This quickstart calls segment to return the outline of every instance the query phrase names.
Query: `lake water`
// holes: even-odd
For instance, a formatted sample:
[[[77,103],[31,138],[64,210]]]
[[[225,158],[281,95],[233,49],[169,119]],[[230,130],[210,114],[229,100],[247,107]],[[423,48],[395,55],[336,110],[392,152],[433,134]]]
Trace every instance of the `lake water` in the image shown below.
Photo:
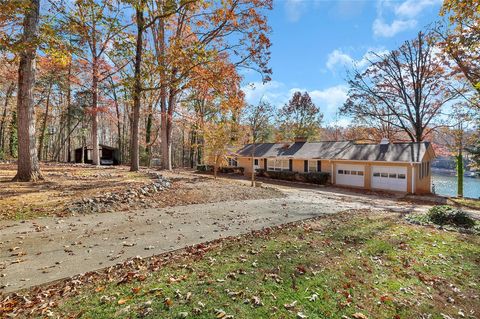
[[[432,174],[432,182],[435,186],[435,190],[436,194],[450,196],[457,196],[457,176],[451,176],[435,174]],[[480,198],[480,178],[474,178],[464,177],[464,197],[476,198]]]

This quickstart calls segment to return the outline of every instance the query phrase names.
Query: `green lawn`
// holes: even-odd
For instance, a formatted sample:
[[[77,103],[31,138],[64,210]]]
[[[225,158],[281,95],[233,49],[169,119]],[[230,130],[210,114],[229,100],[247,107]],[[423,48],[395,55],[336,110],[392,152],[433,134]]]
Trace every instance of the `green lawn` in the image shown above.
[[[162,266],[155,272],[140,269],[140,273],[130,274],[123,283],[118,283],[119,278],[96,282],[83,288],[79,295],[60,301],[59,306],[51,311],[60,317],[103,318],[340,318],[415,318],[451,318],[478,318],[480,314],[480,237],[407,224],[397,215],[356,212],[322,218],[299,225],[264,232],[234,240],[224,241],[203,253],[201,249]]]

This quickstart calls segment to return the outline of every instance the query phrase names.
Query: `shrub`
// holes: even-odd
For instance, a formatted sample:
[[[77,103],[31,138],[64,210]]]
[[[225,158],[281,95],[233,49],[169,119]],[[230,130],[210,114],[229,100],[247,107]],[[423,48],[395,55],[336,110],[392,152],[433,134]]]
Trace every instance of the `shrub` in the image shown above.
[[[318,184],[323,185],[327,184],[330,174],[325,172],[309,172],[307,173],[299,173],[298,175],[299,180],[305,181],[305,182]]]
[[[438,225],[451,225],[459,227],[467,228],[471,228],[475,226],[475,220],[467,213],[461,210],[459,210],[447,205],[443,205],[441,206],[435,206],[430,209],[427,214],[428,217],[431,222]]]
[[[223,166],[225,167],[221,167],[219,170],[220,173],[230,174],[235,173],[243,174],[244,173],[244,169],[243,167],[229,166]]]
[[[213,172],[214,168],[212,165],[202,164],[196,166],[197,171],[202,172]]]
[[[295,172],[287,171],[266,171],[265,174],[265,176],[273,179],[278,179],[291,181],[295,181],[296,179],[295,175],[297,174]]]
[[[330,174],[325,172],[314,172],[302,173],[287,171],[266,171],[262,169],[257,170],[259,176],[263,176],[274,179],[278,179],[292,181],[298,181],[323,185],[327,184]]]
[[[261,177],[265,177],[266,176],[265,174],[266,170],[264,169],[256,169],[256,172],[257,176]]]

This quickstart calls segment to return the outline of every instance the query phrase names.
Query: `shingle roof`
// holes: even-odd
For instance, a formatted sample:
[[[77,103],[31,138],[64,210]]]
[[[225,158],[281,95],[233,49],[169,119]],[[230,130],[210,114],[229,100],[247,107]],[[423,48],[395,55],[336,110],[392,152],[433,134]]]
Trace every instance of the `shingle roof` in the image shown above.
[[[326,159],[349,160],[380,161],[393,162],[421,162],[430,144],[429,142],[411,143],[368,144],[359,144],[349,141],[342,141],[340,142],[306,142],[284,143],[258,143],[255,147],[255,157],[274,157],[304,159]],[[254,144],[247,144],[241,149],[237,151],[237,155],[247,157],[252,156]]]

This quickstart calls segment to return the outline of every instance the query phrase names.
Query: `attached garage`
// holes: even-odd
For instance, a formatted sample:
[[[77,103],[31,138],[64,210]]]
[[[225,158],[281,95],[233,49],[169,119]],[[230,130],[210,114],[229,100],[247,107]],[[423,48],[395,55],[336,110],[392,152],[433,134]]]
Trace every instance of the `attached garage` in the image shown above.
[[[335,183],[341,185],[360,187],[364,187],[365,183],[364,179],[365,165],[340,164],[336,164],[336,170]]]
[[[393,166],[372,166],[372,170],[371,187],[374,189],[382,189],[403,192],[407,192],[407,167]]]

